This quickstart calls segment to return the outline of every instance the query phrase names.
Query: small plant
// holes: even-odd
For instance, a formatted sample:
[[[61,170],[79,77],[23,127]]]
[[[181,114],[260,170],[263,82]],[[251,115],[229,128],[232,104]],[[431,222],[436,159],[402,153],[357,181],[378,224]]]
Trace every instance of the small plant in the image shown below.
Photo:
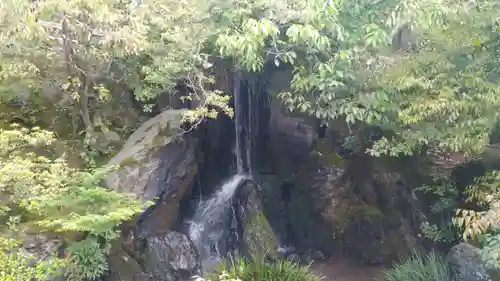
[[[436,253],[432,252],[424,256],[416,252],[411,257],[396,264],[391,268],[384,271],[382,275],[376,280],[381,281],[452,281],[451,272],[448,264],[439,256]]]
[[[102,248],[97,238],[91,236],[86,239],[81,241],[74,244],[68,249],[74,262],[76,266],[73,274],[81,280],[94,280],[105,274],[108,269],[106,258],[107,253],[106,249]]]
[[[497,233],[493,233],[485,235],[484,240],[483,247],[481,253],[482,260],[486,263],[486,265],[489,269],[496,270],[500,270],[500,233],[496,232]]]
[[[436,224],[432,224],[428,222],[425,222],[421,224],[421,230],[425,237],[430,240],[434,242],[448,243],[452,243],[456,241],[456,233],[452,227],[453,226],[447,225],[440,225],[439,228]]]
[[[430,205],[430,210],[432,213],[432,221],[427,221],[421,224],[421,228],[422,232],[426,238],[434,242],[447,243],[452,243],[457,241],[459,236],[452,222],[452,218],[459,201],[459,196],[460,194],[455,184],[448,180],[436,178],[433,184],[429,185],[424,185],[416,189],[434,197],[434,202]]]
[[[291,261],[284,260],[270,263],[262,261],[249,261],[241,258],[230,262],[226,265],[222,265],[217,274],[209,280],[216,280],[217,276],[225,276],[226,280],[262,281],[273,281],[277,280],[284,281],[320,281],[319,277],[313,274],[307,266],[302,266]]]
[[[476,240],[482,244],[482,258],[489,269],[496,269],[500,268],[500,251],[498,250],[500,246],[500,196],[500,171],[497,170],[489,172],[482,176],[475,179],[473,183],[466,188],[465,192],[467,196],[466,202],[476,204],[477,209],[457,209],[456,214],[453,220],[454,224],[462,231],[462,238],[465,240]]]

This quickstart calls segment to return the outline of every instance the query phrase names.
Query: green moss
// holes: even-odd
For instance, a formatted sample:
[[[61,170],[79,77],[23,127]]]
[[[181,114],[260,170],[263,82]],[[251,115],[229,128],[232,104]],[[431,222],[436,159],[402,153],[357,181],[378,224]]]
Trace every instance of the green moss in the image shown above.
[[[174,135],[174,131],[171,127],[171,125],[169,121],[163,128],[163,126],[159,126],[157,135],[154,137],[152,142],[155,147],[161,146],[165,145],[165,139],[172,137]]]
[[[358,220],[363,220],[374,221],[379,220],[384,216],[382,212],[377,208],[372,206],[352,206],[349,212],[351,219]]]
[[[334,151],[330,145],[324,140],[319,140],[316,145],[316,147],[313,153],[317,156],[319,161],[325,164],[335,166],[340,168],[344,168],[345,167],[344,160],[338,153]]]
[[[264,259],[265,257],[269,257],[273,259],[277,258],[277,239],[268,221],[264,214],[260,211],[255,211],[247,217],[244,227],[244,234],[243,238],[247,247],[247,251],[251,257],[258,261]]]
[[[120,162],[120,166],[124,167],[127,166],[132,166],[140,164],[140,161],[134,157],[129,157]]]

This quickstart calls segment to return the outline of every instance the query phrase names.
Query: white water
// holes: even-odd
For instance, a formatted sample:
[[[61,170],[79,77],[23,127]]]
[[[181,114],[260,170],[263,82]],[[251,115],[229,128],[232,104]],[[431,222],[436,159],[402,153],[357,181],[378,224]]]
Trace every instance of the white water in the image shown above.
[[[242,117],[243,111],[242,104],[240,100],[240,80],[236,79],[234,87],[236,89],[233,91],[234,101],[234,109],[235,113],[234,117],[235,123],[235,153],[237,165],[237,174],[244,174],[244,158],[242,154],[242,132],[244,128],[241,123],[242,123]]]
[[[196,210],[194,218],[189,224],[189,235],[199,252],[202,265],[205,270],[211,267],[219,262],[221,257],[221,246],[220,244],[227,226],[225,225],[231,209],[231,200],[236,190],[240,183],[248,177],[238,174],[232,177],[227,181],[223,183],[217,192],[207,200],[200,202]]]
[[[228,240],[226,235],[229,227],[229,216],[231,209],[231,200],[239,185],[242,181],[251,177],[251,151],[253,131],[252,128],[253,112],[251,99],[253,98],[247,93],[245,98],[241,96],[240,79],[238,76],[235,81],[233,95],[234,99],[235,119],[235,154],[236,158],[237,174],[232,176],[229,180],[225,181],[213,195],[205,201],[201,201],[197,207],[193,219],[189,223],[189,235],[199,253],[203,269],[206,272],[211,270],[215,265],[219,264],[226,253]],[[242,98],[248,99],[249,110],[245,113]],[[245,114],[249,114],[245,119]]]

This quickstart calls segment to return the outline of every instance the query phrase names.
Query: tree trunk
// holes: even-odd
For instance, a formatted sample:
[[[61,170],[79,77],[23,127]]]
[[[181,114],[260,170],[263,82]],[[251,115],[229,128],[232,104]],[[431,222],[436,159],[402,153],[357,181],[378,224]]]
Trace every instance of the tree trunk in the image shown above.
[[[84,125],[87,132],[87,133],[93,135],[94,131],[93,125],[90,117],[88,100],[89,102],[88,94],[88,90],[91,82],[89,76],[88,78],[88,74],[83,76],[84,82],[83,89],[79,91],[80,102],[81,108],[81,113]]]
[[[91,81],[90,82],[89,72],[85,73],[81,70],[78,70],[79,74],[80,80],[84,83],[82,88],[78,90],[79,94],[80,112],[85,128],[86,132],[89,134],[93,134],[94,130],[89,111],[89,103],[88,92]],[[68,75],[68,79],[71,80],[71,77],[75,76],[75,71],[72,70],[77,67],[73,65],[73,56],[73,52],[71,44],[71,36],[69,27],[66,17],[62,22],[64,53],[66,68]],[[73,121],[74,125],[76,123],[74,119]],[[76,118],[74,114],[73,119]]]

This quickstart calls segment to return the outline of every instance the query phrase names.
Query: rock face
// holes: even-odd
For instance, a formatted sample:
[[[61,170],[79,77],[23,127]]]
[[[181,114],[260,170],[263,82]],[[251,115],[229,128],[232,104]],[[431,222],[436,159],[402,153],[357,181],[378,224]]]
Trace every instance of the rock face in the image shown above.
[[[291,231],[299,248],[320,250],[327,254],[342,252],[367,264],[386,264],[410,254],[412,250],[421,247],[418,238],[420,219],[418,209],[404,178],[398,173],[393,172],[377,159],[373,159],[369,157],[355,156],[349,159],[340,158],[333,161],[331,155],[322,152],[321,156],[310,158],[299,171],[293,183],[288,212],[292,227]]]
[[[374,195],[377,203],[374,203],[358,194],[349,206],[348,222],[344,230],[343,237],[345,245],[345,252],[368,264],[387,264],[410,255],[412,250],[418,250],[421,246],[418,238],[420,222],[417,209],[414,205],[414,201],[407,195],[412,193],[407,191],[405,186],[398,185],[399,174],[381,171],[374,171],[368,184],[375,193],[368,196]]]
[[[304,166],[297,175],[292,185],[286,187],[290,193],[290,200],[287,206],[287,212],[291,242],[296,245],[301,252],[311,249],[321,250],[328,254],[333,254],[337,247],[337,242],[338,235],[333,227],[343,222],[345,213],[348,207],[348,201],[344,199],[345,193],[341,187],[337,188],[336,183],[340,178],[343,173],[343,169],[332,166],[320,166],[310,162],[306,162]],[[335,190],[335,195],[331,192]]]
[[[143,267],[139,264],[138,260],[134,259],[131,254],[135,254],[126,251],[122,244],[124,242],[120,239],[113,243],[110,254],[109,254],[107,259],[110,271],[107,279],[105,280],[112,281],[149,281],[149,274],[143,271]]]
[[[492,280],[489,276],[484,265],[481,260],[480,256],[479,249],[469,244],[465,243],[460,243],[452,248],[447,255],[446,259],[452,267],[452,272],[454,276],[454,280],[461,281],[490,281]]]
[[[107,186],[121,192],[135,194],[143,201],[155,200],[155,205],[146,211],[138,221],[139,236],[144,237],[159,234],[163,234],[170,230],[176,221],[178,216],[179,203],[181,199],[189,194],[198,170],[198,165],[196,155],[196,141],[180,135],[181,118],[182,110],[168,110],[147,121],[131,135],[120,152],[108,163],[114,165],[119,164],[121,168],[107,177],[106,182]]]
[[[240,247],[244,252],[247,255],[255,259],[259,259],[269,258],[273,259],[277,258],[278,243],[275,234],[263,212],[261,199],[258,194],[258,186],[250,180],[245,180],[238,189],[236,208],[237,220],[241,226],[242,234],[241,236]]]
[[[173,231],[163,236],[153,237],[148,238],[146,248],[144,265],[147,271],[154,280],[159,281],[187,280],[195,275],[200,274],[201,265],[196,251],[191,241],[183,234]]]
[[[96,137],[96,142],[95,147],[98,151],[105,152],[112,147],[115,146],[119,145],[121,141],[121,139],[118,133],[113,131],[110,131],[106,132],[98,133]]]
[[[181,118],[182,110],[167,110],[146,122],[135,131],[126,142],[122,149],[108,164],[120,166],[119,170],[109,175],[106,179],[107,186],[121,192],[135,194],[143,201],[153,201],[154,205],[149,208],[136,220],[124,225],[122,241],[115,246],[112,254],[109,259],[111,274],[111,280],[135,281],[140,280],[177,281],[187,279],[199,269],[199,264],[196,253],[189,239],[181,233],[172,231],[175,227],[178,220],[180,202],[190,194],[198,172],[197,141],[181,134]]]
[[[283,108],[278,100],[271,101],[271,115],[269,123],[268,134],[269,138],[267,141],[267,157],[265,157],[264,169],[272,170],[272,172],[285,177],[296,169],[298,164],[309,156],[313,142],[315,133],[313,127],[302,118],[286,116],[283,112]]]
[[[298,168],[309,158],[314,141],[315,132],[313,126],[300,117],[289,116],[285,111],[279,100],[275,99],[271,101],[270,108],[271,114],[267,134],[266,149],[262,158],[263,160],[258,167],[261,173],[258,179],[259,184],[262,188],[261,193],[265,213],[276,234],[281,245],[285,245],[293,242],[290,233],[290,222],[295,220],[295,217],[291,220],[287,210],[289,204],[290,194],[293,194],[289,184]],[[283,90],[283,85],[275,85],[276,91]],[[278,79],[272,79],[272,83],[277,83],[284,78],[282,77]],[[295,206],[289,206],[292,211]],[[315,218],[309,218],[311,222]]]

